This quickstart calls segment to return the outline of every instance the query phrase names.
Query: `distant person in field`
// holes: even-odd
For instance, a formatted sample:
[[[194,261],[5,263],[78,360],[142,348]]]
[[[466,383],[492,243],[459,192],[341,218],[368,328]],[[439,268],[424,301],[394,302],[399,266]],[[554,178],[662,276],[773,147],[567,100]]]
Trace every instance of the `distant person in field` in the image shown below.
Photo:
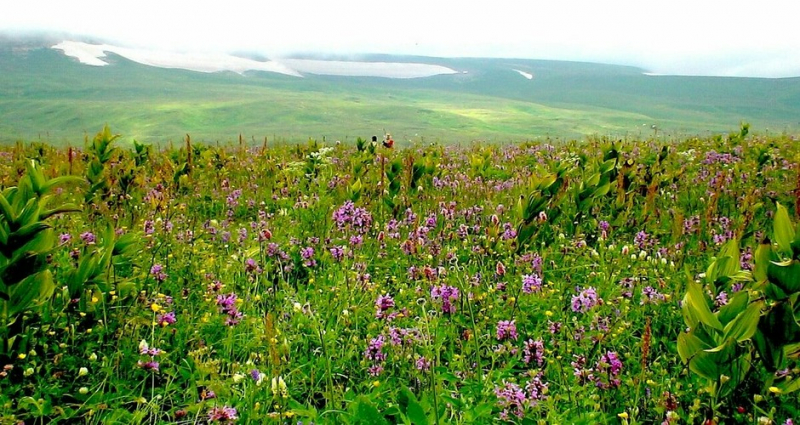
[[[394,144],[394,142],[389,133],[388,132],[385,136],[383,143],[383,145],[385,148],[392,149]]]

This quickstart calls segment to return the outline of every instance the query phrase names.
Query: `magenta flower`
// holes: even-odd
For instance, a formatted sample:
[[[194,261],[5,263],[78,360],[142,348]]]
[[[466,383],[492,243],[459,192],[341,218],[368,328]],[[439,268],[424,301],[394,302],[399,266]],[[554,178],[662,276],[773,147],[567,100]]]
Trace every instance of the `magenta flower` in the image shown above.
[[[238,417],[238,413],[235,408],[226,406],[222,407],[218,407],[214,406],[208,413],[208,418],[210,422],[233,423]]]
[[[534,361],[535,361],[540,368],[544,364],[544,342],[540,339],[536,341],[529,339],[525,342],[525,346],[523,352],[524,355],[523,360],[526,365]]]
[[[376,305],[376,318],[382,318],[386,317],[385,312],[396,305],[393,299],[390,295],[382,295],[377,298],[375,305]]]
[[[156,321],[160,327],[165,327],[169,325],[176,323],[176,316],[174,311],[163,314],[158,314],[156,317]]]
[[[155,264],[151,267],[150,274],[159,282],[163,282],[167,277],[166,273],[164,273],[162,264]]]
[[[426,358],[422,356],[417,359],[415,363],[415,367],[420,371],[425,372],[429,370],[430,370],[431,365],[431,361]]]
[[[147,361],[143,361],[139,360],[137,363],[138,367],[139,367],[144,370],[148,371],[157,372],[160,370],[160,363],[153,360]]]
[[[516,330],[515,320],[510,321],[500,321],[496,326],[496,336],[498,340],[502,341],[507,339],[511,339],[516,340],[518,339],[517,328]]]
[[[540,291],[542,284],[542,280],[538,275],[534,274],[528,275],[522,275],[522,290],[525,294],[529,294]]]
[[[431,298],[435,301],[441,300],[442,304],[442,310],[444,313],[451,314],[455,313],[456,309],[455,305],[453,303],[459,299],[459,291],[457,288],[447,285],[443,285],[439,286],[435,286],[431,288]]]
[[[90,245],[95,244],[96,240],[96,236],[92,233],[88,231],[83,233],[80,236],[81,239],[85,244]]]
[[[592,309],[597,305],[602,303],[602,301],[599,297],[594,287],[588,287],[588,288],[581,290],[579,294],[572,297],[572,311],[584,313]]]

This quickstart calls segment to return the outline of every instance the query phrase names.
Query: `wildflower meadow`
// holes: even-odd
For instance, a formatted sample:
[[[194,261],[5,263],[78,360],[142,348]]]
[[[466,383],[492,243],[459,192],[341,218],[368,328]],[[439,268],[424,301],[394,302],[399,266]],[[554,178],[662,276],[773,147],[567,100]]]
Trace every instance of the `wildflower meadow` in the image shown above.
[[[611,140],[450,145],[398,143],[391,149],[359,139],[356,143],[210,144],[186,140],[167,147],[128,142],[106,127],[93,138],[67,148],[27,142],[0,148],[0,424],[74,423],[455,424],[647,424],[791,424],[800,418],[800,223],[800,148],[792,136],[750,134],[746,125],[732,134],[681,140]]]

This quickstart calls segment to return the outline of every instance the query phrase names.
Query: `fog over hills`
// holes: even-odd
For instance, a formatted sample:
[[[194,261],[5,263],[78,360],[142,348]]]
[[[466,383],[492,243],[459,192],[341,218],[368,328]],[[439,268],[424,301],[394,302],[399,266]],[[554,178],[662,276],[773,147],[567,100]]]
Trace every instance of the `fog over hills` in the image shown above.
[[[462,142],[474,140],[513,141],[550,137],[573,138],[594,135],[619,137],[664,134],[686,135],[729,131],[748,120],[756,131],[796,132],[800,125],[800,78],[784,79],[657,76],[635,67],[577,62],[491,58],[443,58],[369,54],[357,55],[298,55],[275,57],[254,53],[171,52],[122,46],[84,38],[39,34],[34,37],[0,37],[0,140],[47,138],[58,143],[78,140],[107,123],[128,138],[153,141],[174,140],[189,132],[198,139],[229,140],[241,134],[251,139],[278,138],[293,140],[322,137],[345,140],[390,130],[401,143],[421,139]]]

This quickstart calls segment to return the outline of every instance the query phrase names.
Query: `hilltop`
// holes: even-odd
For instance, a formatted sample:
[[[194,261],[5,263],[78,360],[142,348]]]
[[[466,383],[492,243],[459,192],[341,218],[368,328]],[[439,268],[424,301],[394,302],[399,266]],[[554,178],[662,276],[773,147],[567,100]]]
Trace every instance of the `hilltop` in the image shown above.
[[[646,70],[616,65],[519,59],[443,58],[372,55],[353,57],[298,56],[283,58],[264,58],[254,54],[220,55],[205,59],[206,69],[182,69],[173,56],[154,64],[153,53],[94,42],[83,45],[102,53],[103,67],[84,63],[54,46],[64,42],[49,38],[0,41],[0,142],[41,139],[56,143],[75,142],[108,123],[127,138],[153,142],[176,140],[188,133],[198,140],[227,141],[241,134],[248,140],[300,140],[308,137],[349,140],[390,130],[400,143],[410,140],[437,140],[445,142],[484,140],[499,142],[543,138],[579,138],[589,135],[614,136],[650,136],[656,127],[661,134],[686,135],[724,132],[738,127],[741,121],[749,121],[756,131],[796,132],[800,125],[800,78],[776,79],[663,76],[649,75]],[[225,71],[227,63],[239,64],[233,71]]]

